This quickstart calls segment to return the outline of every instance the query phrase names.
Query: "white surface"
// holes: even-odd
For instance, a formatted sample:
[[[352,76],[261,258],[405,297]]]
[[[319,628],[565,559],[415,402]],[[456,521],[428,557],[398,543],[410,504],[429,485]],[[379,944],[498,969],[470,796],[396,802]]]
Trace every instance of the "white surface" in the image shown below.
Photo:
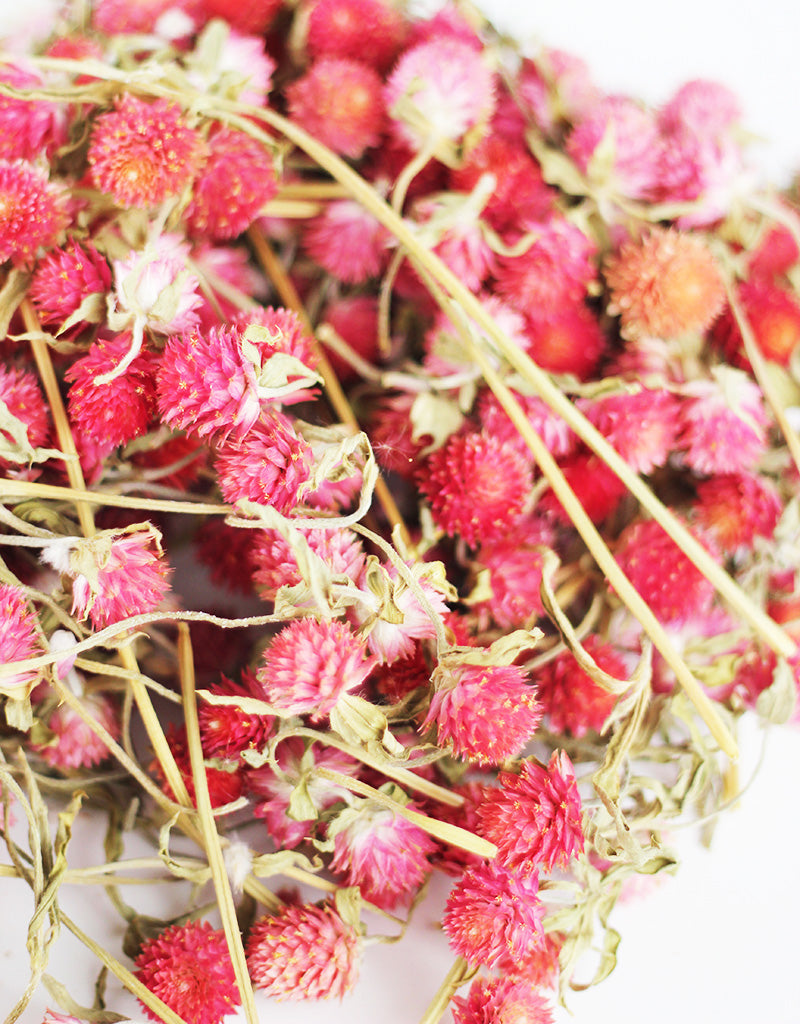
[[[618,907],[612,922],[623,935],[617,971],[598,988],[572,997],[573,1016],[558,1010],[558,1024],[625,1024],[723,1021],[727,1024],[798,1024],[800,1020],[800,972],[797,965],[800,900],[796,866],[800,827],[800,732],[788,727],[770,734],[764,767],[738,809],[722,816],[711,852],[699,848],[687,834],[680,843],[684,861],[677,874],[638,902]],[[737,7],[710,0],[677,0],[656,6],[637,0],[561,0],[520,12],[521,4],[497,0],[482,6],[516,34],[535,33],[538,42],[571,50],[587,59],[601,88],[628,92],[654,103],[663,102],[682,81],[697,76],[716,78],[735,88],[744,103],[746,128],[771,140],[756,156],[771,178],[783,181],[800,161],[798,7],[784,0]],[[438,881],[412,932],[399,944],[368,949],[360,987],[341,1004],[320,1005],[260,1003],[264,1024],[411,1024],[418,1019],[452,961],[444,938],[435,927],[447,887]],[[0,1014],[8,1013],[28,979],[24,946],[31,897],[20,881],[0,877]],[[64,908],[96,939],[122,960],[118,919],[101,891],[74,888],[63,893]],[[49,972],[69,985],[74,997],[89,1004],[92,997],[92,961],[73,937],[64,932],[55,947]],[[72,845],[71,864],[92,863],[93,838],[81,831]],[[108,1007],[144,1020],[133,999],[118,992],[111,982]],[[21,1018],[21,1024],[39,1024],[50,1000],[42,988]],[[757,756],[760,739],[750,727],[743,757],[743,778]],[[144,889],[125,889],[129,901],[143,907]],[[10,0],[0,0],[0,15],[13,7]]]

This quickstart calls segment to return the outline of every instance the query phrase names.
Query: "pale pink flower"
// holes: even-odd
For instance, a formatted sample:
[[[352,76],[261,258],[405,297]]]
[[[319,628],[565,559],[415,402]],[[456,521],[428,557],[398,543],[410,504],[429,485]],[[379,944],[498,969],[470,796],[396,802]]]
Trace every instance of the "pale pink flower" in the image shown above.
[[[309,714],[313,722],[323,720],[335,707],[341,695],[359,687],[371,672],[374,661],[366,656],[366,646],[344,622],[305,618],[293,621],[274,637],[266,651],[257,677],[267,701],[280,711],[292,715]]]
[[[303,233],[303,246],[314,261],[339,280],[349,284],[360,284],[380,273],[388,258],[387,243],[390,237],[386,228],[359,203],[353,200],[343,199],[328,203],[323,213],[310,220]]]
[[[519,774],[502,771],[499,776],[500,787],[489,790],[477,810],[480,834],[499,847],[498,863],[512,871],[527,875],[539,870],[551,871],[557,867],[565,868],[570,860],[583,850],[582,806],[571,761],[563,750],[554,751],[546,768],[532,761],[523,761]]]
[[[482,225],[482,213],[488,194],[483,184],[473,195],[448,192],[420,197],[414,203],[410,212],[418,237],[427,244],[471,291],[477,292],[483,283],[494,271],[495,257]]]
[[[455,996],[452,1002],[453,1024],[539,1024],[553,1024],[552,1010],[545,998],[528,982],[506,978],[480,976],[473,981],[466,997]]]
[[[135,961],[134,970],[136,977],[184,1020],[193,1024],[221,1024],[224,1017],[235,1011],[241,1000],[224,932],[213,928],[208,921],[191,921],[183,925],[169,927],[155,938],[145,940]],[[159,1021],[161,1017],[141,1003],[143,1011],[151,1020]]]
[[[275,915],[262,917],[251,929],[246,948],[248,970],[256,988],[279,1001],[283,999],[295,1000],[341,998],[354,986],[358,978],[362,953],[362,941],[358,931],[341,917],[330,901],[320,906],[311,904],[283,906]]]
[[[150,240],[142,250],[132,250],[126,258],[112,262],[115,285],[116,311],[136,319],[142,319],[149,330],[161,334],[171,334],[189,329],[197,323],[197,309],[201,303],[198,278],[187,268],[190,251],[189,245],[178,234],[161,234]]]
[[[452,37],[443,37],[421,43],[408,50],[399,58],[387,80],[384,90],[385,101],[395,134],[417,151],[438,141],[460,142],[468,131],[485,127],[493,112],[495,104],[495,77],[481,53],[468,43]]]
[[[516,85],[516,92],[526,115],[548,135],[564,120],[574,123],[587,116],[601,99],[602,95],[591,79],[591,72],[586,62],[577,56],[561,50],[544,48],[535,60],[523,60]]]
[[[746,373],[726,366],[719,366],[712,369],[713,379],[691,381],[683,386],[684,399],[680,409],[681,432],[677,443],[685,464],[699,474],[736,473],[752,470],[766,451],[768,442],[767,429],[769,422],[760,388]]]
[[[168,580],[171,570],[162,556],[157,530],[150,528],[120,535],[101,534],[89,539],[64,538],[51,541],[41,550],[41,560],[69,577],[72,587],[72,614],[81,619],[89,617],[94,628],[99,629],[128,617],[156,610],[170,587]]]
[[[133,5],[126,0],[98,0],[92,6],[92,23],[94,28],[108,35],[127,34],[160,34],[159,27],[162,22],[172,20],[176,14],[189,21],[189,26],[183,31],[189,35],[195,23],[199,24],[204,0],[139,0]]]
[[[11,585],[4,584],[0,586],[0,664],[4,665],[38,656],[45,653],[36,631],[36,616],[30,607],[23,591]],[[0,692],[14,699],[22,698],[31,691],[41,675],[41,669],[21,670],[20,671],[0,678]]]
[[[280,770],[277,774],[268,764],[248,771],[245,781],[249,792],[258,799],[253,808],[254,815],[264,820],[270,835],[282,848],[291,849],[308,839],[315,826],[315,819],[298,820],[290,814],[291,799],[301,785],[304,797],[310,801],[319,815],[338,803],[349,803],[353,800],[348,790],[318,774],[316,769],[323,768],[354,778],[359,775],[360,765],[353,758],[332,747],[308,744],[300,737],[290,737],[279,744],[276,751],[276,760]]]
[[[517,876],[493,860],[466,870],[449,895],[442,921],[442,926],[450,941],[451,948],[471,964],[492,967],[504,956],[520,958],[530,949],[544,945],[543,919],[545,908],[538,894],[538,874]]]
[[[295,554],[287,541],[276,530],[258,531],[251,551],[252,575],[253,581],[266,599],[273,599],[280,586],[293,586],[301,583],[302,579]],[[365,555],[361,541],[353,532],[347,529],[307,529],[301,530],[311,550],[323,560],[335,574],[342,574],[354,582],[359,579],[365,564]]]
[[[62,771],[92,767],[101,763],[109,757],[110,753],[105,743],[89,726],[78,712],[66,703],[61,703],[51,714],[46,724],[53,736],[48,743],[34,747],[47,764]],[[80,698],[81,704],[88,715],[98,721],[115,740],[120,737],[120,721],[118,708],[112,698],[102,693],[83,693]]]
[[[661,168],[658,127],[652,113],[629,97],[623,96],[609,96],[602,99],[576,123],[566,142],[566,150],[580,169],[592,182],[611,192],[635,199],[646,199],[651,196],[657,185]]]
[[[578,440],[565,421],[538,396],[518,393],[512,390],[514,397],[521,406],[533,428],[550,452],[558,458],[572,453]],[[530,461],[533,457],[526,443],[498,399],[489,388],[483,388],[478,397],[477,409],[484,433],[496,437],[506,443],[516,446],[522,455]]]
[[[486,666],[464,663],[441,673],[422,728],[436,725],[438,745],[452,748],[453,755],[484,765],[498,764],[519,754],[532,737],[542,717],[543,709],[537,697],[536,689],[529,683],[524,669],[513,665]]]
[[[437,310],[432,326],[424,333],[425,354],[422,361],[425,368],[430,374],[442,377],[474,371],[475,365],[473,356],[450,318],[441,310]],[[483,292],[478,297],[485,309],[492,317],[502,332],[515,344],[524,350],[528,347],[525,318],[495,294]],[[514,437],[519,441],[519,433],[514,429]]]
[[[392,616],[382,614],[381,600],[371,588],[366,570],[357,582],[362,595],[352,609],[353,619],[361,628],[360,632],[365,636],[370,651],[378,664],[389,664],[414,652],[417,640],[432,638],[436,636],[436,627],[430,615],[422,606],[413,589],[405,583],[394,565],[386,565],[380,569],[385,575],[384,582],[392,588]],[[415,573],[410,569],[423,593],[430,603],[435,613],[442,615],[448,611],[445,596],[424,573]],[[396,610],[402,614],[402,622],[394,621]],[[371,574],[377,569],[373,566],[368,570]]]
[[[334,836],[334,855],[330,866],[332,871],[341,874],[345,885],[358,885],[364,898],[382,909],[389,910],[409,904],[431,870],[428,858],[436,849],[436,844],[425,831],[392,810],[372,800],[365,800],[341,813],[328,829]]]
[[[70,1015],[63,1014],[47,1009],[42,1024],[86,1024],[83,1020]]]
[[[199,54],[195,51],[186,57],[187,78],[202,93],[213,93],[222,90],[225,97],[247,105],[260,106],[264,104],[271,87],[271,79],[276,67],[276,61],[265,52],[263,38],[253,35],[245,35],[230,27],[228,32],[219,40],[211,55],[207,47]]]
[[[215,465],[220,489],[225,501],[235,504],[242,499],[273,506],[283,514],[290,512],[298,502],[301,490],[307,482],[311,473],[312,457],[310,446],[294,431],[291,420],[279,413],[262,413],[261,419],[241,438],[228,440],[217,449]]]
[[[665,464],[676,445],[679,428],[680,400],[667,390],[643,388],[635,391],[601,396],[595,399],[579,399],[576,405],[599,430],[635,472],[649,474],[654,469]]]

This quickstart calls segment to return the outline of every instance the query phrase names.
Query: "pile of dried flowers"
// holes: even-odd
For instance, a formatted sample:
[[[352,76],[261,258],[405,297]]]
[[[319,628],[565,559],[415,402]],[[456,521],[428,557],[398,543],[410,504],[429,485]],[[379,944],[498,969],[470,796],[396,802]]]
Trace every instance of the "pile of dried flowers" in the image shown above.
[[[0,75],[0,461],[0,672],[5,871],[32,886],[31,979],[7,1020],[16,1021],[42,978],[59,928],[71,929],[159,1022],[216,1024],[239,1006],[253,1024],[258,1000],[342,997],[357,981],[364,946],[404,930],[433,870],[454,876],[442,923],[457,960],[423,1019],[431,1024],[450,1008],[455,1022],[551,1021],[550,996],[589,981],[612,970],[619,938],[607,918],[626,880],[675,865],[663,836],[677,820],[711,818],[735,793],[736,721],[745,713],[785,722],[793,713],[797,674],[800,405],[800,220],[792,199],[756,187],[734,96],[714,82],[690,81],[658,110],[597,89],[580,60],[555,50],[525,58],[465,3],[420,20],[386,0],[99,0],[90,7],[75,0],[32,33],[8,37]],[[129,926],[123,950],[102,950],[59,908],[59,886],[70,884],[69,839],[77,816],[108,815],[107,860],[93,875]],[[120,896],[115,873],[156,867],[162,877],[193,881],[193,902],[179,919],[146,918]],[[83,1009],[48,979],[62,1010],[49,1021],[121,1019],[101,1005]],[[126,866],[125,838],[134,831],[152,842],[153,856]],[[28,823],[29,850],[11,838],[11,811]],[[197,895],[213,882],[213,910]],[[61,810],[54,836],[46,808]]]

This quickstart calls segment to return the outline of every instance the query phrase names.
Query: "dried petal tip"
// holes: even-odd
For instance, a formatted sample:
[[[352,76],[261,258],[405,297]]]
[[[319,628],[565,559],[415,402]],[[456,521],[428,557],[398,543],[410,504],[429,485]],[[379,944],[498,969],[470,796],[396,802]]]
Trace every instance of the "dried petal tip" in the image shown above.
[[[144,943],[135,962],[135,976],[168,1006],[190,1024],[218,1024],[241,1003],[224,933],[204,921],[169,928],[157,937]],[[142,1003],[144,1012],[151,1020],[160,1021],[160,1017]]]
[[[40,247],[48,248],[54,244],[69,222],[66,204],[67,193],[62,185],[48,181],[46,172],[24,161],[0,159],[0,264],[10,259],[15,265],[27,266],[33,261]]]
[[[354,986],[358,978],[363,943],[355,928],[343,920],[332,904],[322,905],[284,906],[278,914],[262,918],[252,928],[246,951],[249,972],[255,986],[277,1000],[287,999],[291,1000],[341,998]]]
[[[517,981],[512,979],[480,976],[474,980],[466,997],[454,997],[452,1007],[454,1024],[553,1024],[552,1011],[547,1001],[527,981]]]

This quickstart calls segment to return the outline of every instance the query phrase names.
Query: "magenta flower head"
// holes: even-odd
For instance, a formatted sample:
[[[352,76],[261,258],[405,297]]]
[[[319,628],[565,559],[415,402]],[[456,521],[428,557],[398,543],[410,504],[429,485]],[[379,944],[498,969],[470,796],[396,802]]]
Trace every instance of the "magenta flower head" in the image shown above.
[[[565,751],[554,751],[547,768],[530,761],[523,761],[520,773],[503,772],[498,776],[502,787],[489,791],[477,810],[480,833],[499,848],[498,863],[521,874],[529,874],[540,869],[550,871],[557,867],[566,867],[568,861],[583,850],[584,838],[581,816],[582,807],[571,761]]]
[[[0,664],[5,665],[40,655],[44,652],[36,631],[36,617],[29,605],[24,592],[19,588],[9,585],[0,585]],[[23,698],[29,693],[40,677],[40,670],[22,670],[14,674],[0,678],[0,693],[13,698]]]
[[[552,1011],[547,1001],[529,982],[505,978],[479,976],[473,982],[466,997],[454,997],[452,1007],[454,1024],[522,1024],[553,1024]]]

